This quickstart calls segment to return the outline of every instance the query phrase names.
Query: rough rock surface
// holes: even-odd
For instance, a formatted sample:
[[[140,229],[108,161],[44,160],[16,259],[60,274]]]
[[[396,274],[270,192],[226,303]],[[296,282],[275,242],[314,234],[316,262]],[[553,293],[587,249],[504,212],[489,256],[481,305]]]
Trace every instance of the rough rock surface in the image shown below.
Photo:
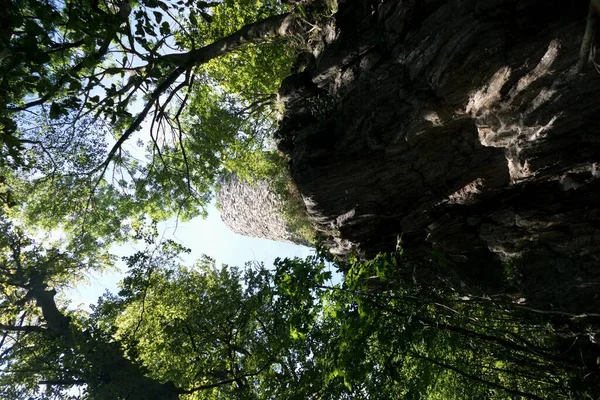
[[[305,240],[290,230],[280,211],[282,206],[280,198],[271,190],[268,181],[259,181],[255,183],[248,183],[234,175],[222,181],[220,189],[217,193],[217,201],[220,206],[220,214],[223,221],[233,232],[247,236],[305,245],[309,245]]]
[[[339,231],[338,253],[354,246],[368,254],[393,250],[400,236],[408,253],[420,258],[436,249],[460,265],[485,277],[509,261],[527,284],[519,288],[530,304],[550,309],[597,311],[600,274],[600,75],[591,65],[580,75],[576,70],[588,7],[587,2],[558,0],[340,0],[338,13],[322,28],[320,41],[315,42],[313,64],[285,80],[279,94],[287,109],[278,131],[280,149],[290,155],[292,174],[311,216],[325,230]]]

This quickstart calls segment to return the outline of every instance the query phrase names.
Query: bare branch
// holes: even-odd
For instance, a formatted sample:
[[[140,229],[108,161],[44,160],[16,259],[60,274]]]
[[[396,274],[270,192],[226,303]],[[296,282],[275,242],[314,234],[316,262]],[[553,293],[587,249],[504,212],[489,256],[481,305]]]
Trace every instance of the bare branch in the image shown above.
[[[170,73],[167,77],[153,92],[150,99],[149,99],[144,108],[138,115],[134,121],[126,130],[113,146],[109,152],[105,161],[95,170],[100,170],[100,174],[97,181],[92,190],[93,193],[101,181],[110,163],[123,144],[140,126],[154,105],[165,91],[185,72],[186,68],[178,67]]]
[[[190,91],[188,90],[175,116],[175,120],[178,126],[178,134],[179,132],[178,139],[179,145],[181,149],[185,167],[186,169],[187,185],[190,192],[192,191],[191,182],[191,177],[188,159],[185,148],[183,144],[183,135],[182,128],[180,120],[180,116],[186,103],[189,96]],[[194,78],[193,75],[191,78],[190,87],[192,87]]]

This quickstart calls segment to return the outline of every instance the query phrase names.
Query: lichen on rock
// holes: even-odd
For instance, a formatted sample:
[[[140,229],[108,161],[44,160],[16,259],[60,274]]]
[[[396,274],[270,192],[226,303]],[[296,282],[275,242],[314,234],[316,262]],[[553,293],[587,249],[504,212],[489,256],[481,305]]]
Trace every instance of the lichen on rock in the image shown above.
[[[244,180],[234,174],[222,179],[216,196],[220,211],[221,219],[233,232],[247,236],[308,246],[311,244],[309,240],[296,230],[285,215],[286,199],[275,191],[271,182],[264,179],[252,182]]]

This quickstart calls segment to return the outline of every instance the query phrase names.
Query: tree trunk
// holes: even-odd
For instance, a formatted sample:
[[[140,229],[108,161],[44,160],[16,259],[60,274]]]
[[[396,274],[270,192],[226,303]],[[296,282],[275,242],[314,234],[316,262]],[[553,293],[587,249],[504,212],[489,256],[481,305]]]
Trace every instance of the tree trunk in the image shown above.
[[[155,399],[160,400],[177,400],[184,391],[175,387],[172,382],[162,383],[146,376],[140,366],[125,357],[119,343],[100,341],[92,335],[78,330],[71,322],[70,318],[59,310],[54,299],[56,292],[48,289],[46,285],[38,279],[30,282],[31,287],[28,296],[36,301],[37,306],[41,309],[45,321],[47,325],[48,333],[64,343],[66,352],[71,349],[84,359],[81,365],[67,367],[73,372],[78,371],[79,375],[78,384],[87,384],[87,391],[96,399],[114,400],[118,399],[139,400]],[[60,382],[44,381],[43,384],[61,384]]]

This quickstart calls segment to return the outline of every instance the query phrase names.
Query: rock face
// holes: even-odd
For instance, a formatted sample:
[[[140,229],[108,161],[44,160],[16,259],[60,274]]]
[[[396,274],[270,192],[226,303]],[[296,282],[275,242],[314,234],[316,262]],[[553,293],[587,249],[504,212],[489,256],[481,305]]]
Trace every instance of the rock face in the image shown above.
[[[233,175],[223,181],[217,194],[217,201],[221,208],[220,213],[222,220],[233,232],[247,236],[303,245],[309,245],[305,240],[291,230],[281,213],[282,201],[270,188],[269,183],[265,181],[260,181],[251,184]]]
[[[278,132],[280,149],[290,156],[292,174],[311,216],[325,230],[339,231],[338,243],[351,244],[368,255],[393,250],[400,237],[407,252],[416,258],[436,250],[449,256],[455,263],[482,276],[491,275],[509,261],[527,284],[519,289],[532,305],[581,311],[596,309],[600,278],[600,75],[590,63],[583,74],[576,71],[588,8],[586,2],[558,0],[349,0],[340,2],[337,14],[322,28],[320,39],[313,41],[315,59],[309,67],[285,80],[279,94],[287,109]],[[343,253],[351,246],[336,249]]]

